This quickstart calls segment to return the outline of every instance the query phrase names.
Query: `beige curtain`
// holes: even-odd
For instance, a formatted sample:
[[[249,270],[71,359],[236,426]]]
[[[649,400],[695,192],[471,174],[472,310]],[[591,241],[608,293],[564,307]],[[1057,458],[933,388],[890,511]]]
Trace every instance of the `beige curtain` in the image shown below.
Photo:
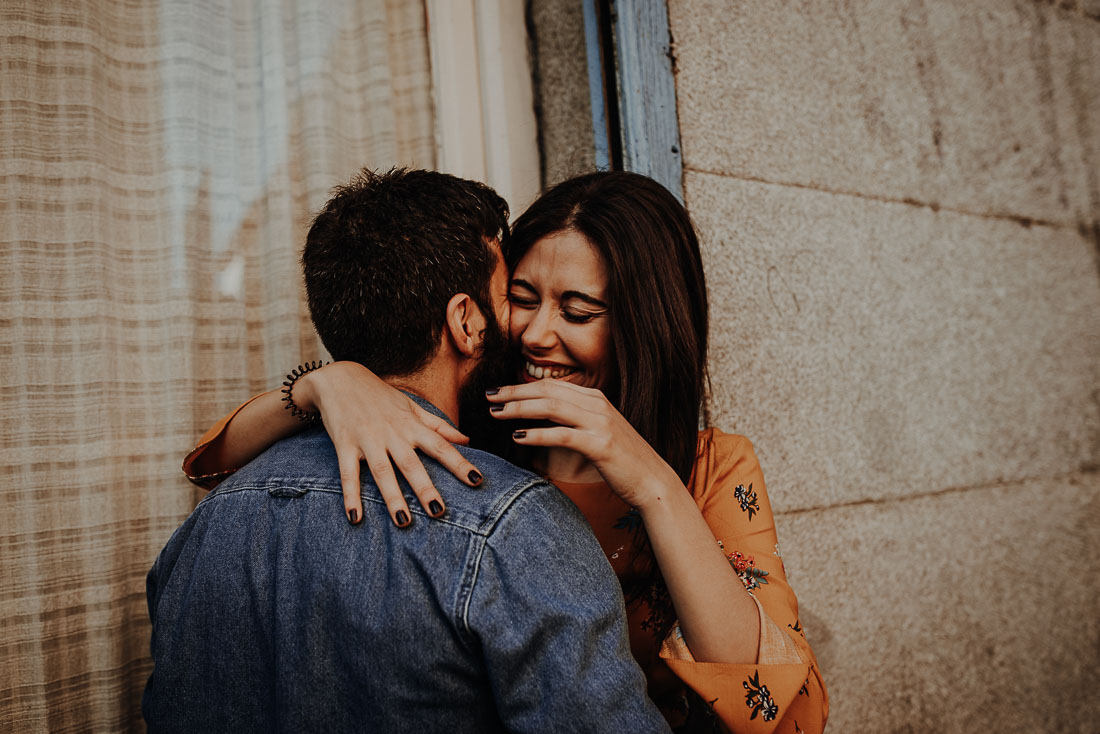
[[[433,165],[435,152],[424,4],[402,0],[5,0],[0,6],[0,414],[0,548],[0,731],[104,731],[141,729],[140,696],[150,668],[144,578],[155,556],[198,497],[178,471],[181,459],[203,428],[250,393],[269,388],[298,361],[321,356],[303,305],[297,256],[311,212],[325,201],[329,189],[361,166]]]

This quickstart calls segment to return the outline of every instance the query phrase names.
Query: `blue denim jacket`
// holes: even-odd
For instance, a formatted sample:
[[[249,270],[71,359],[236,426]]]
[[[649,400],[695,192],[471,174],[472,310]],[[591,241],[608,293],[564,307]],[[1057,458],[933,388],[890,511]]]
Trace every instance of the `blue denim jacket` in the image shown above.
[[[459,447],[484,475],[483,487],[471,490],[429,458],[423,463],[448,506],[444,518],[431,520],[404,486],[414,520],[409,529],[396,529],[369,474],[363,479],[364,520],[354,527],[345,520],[337,459],[326,432],[317,428],[276,444],[203,499],[161,552],[147,578],[154,667],[141,704],[150,731],[421,732],[668,732],[667,723],[645,695],[646,680],[629,652],[621,587],[581,513],[557,488],[493,455]]]

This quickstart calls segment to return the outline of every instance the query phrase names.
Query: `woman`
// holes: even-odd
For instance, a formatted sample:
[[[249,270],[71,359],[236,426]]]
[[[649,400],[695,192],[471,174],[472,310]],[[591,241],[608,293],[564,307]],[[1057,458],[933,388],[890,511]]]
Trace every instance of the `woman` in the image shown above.
[[[555,482],[585,513],[622,584],[626,598],[632,650],[648,676],[650,694],[675,729],[807,732],[823,730],[828,701],[815,659],[798,622],[796,599],[786,582],[760,466],[747,439],[696,426],[703,394],[707,328],[706,292],[698,242],[686,211],[663,187],[640,175],[619,172],[584,175],[553,187],[516,221],[507,258],[510,270],[511,339],[518,352],[521,384],[488,391],[488,416],[518,426],[510,435],[531,468]],[[336,363],[301,378],[295,386],[295,402],[323,413],[346,477],[345,500],[352,523],[361,517],[357,459],[365,457],[394,518],[406,505],[394,481],[391,458],[433,517],[445,513],[412,449],[418,446],[474,485],[480,476],[440,435],[455,441],[454,430],[413,411],[407,399],[356,365]],[[255,398],[213,428],[184,464],[190,476],[207,486],[295,427],[273,392]]]

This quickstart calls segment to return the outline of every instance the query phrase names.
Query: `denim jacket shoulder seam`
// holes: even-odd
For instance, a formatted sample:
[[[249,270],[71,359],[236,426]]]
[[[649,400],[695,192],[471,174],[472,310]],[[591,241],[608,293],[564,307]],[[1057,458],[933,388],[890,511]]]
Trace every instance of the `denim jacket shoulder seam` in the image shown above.
[[[544,478],[536,476],[532,476],[516,484],[507,492],[503,493],[487,514],[485,520],[477,530],[478,534],[486,537],[492,533],[499,521],[511,506],[525,491],[538,484],[549,484]]]
[[[510,490],[502,495],[489,513],[484,523],[471,535],[477,538],[478,547],[472,558],[467,564],[460,590],[459,604],[460,612],[458,622],[461,630],[468,639],[472,634],[469,619],[469,612],[473,594],[480,573],[482,559],[490,536],[503,516],[526,491],[539,484],[551,485],[541,477],[534,476],[519,482]]]
[[[460,587],[459,598],[459,628],[467,642],[471,642],[473,634],[469,622],[469,609],[472,602],[473,591],[480,571],[481,562],[487,543],[487,536],[477,533],[471,533],[471,541],[477,544],[476,549],[471,549],[473,558],[467,564]]]

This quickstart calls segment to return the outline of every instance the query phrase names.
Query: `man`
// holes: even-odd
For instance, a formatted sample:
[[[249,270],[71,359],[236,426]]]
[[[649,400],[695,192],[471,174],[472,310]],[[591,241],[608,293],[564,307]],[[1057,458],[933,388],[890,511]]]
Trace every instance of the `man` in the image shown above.
[[[485,476],[479,489],[466,488],[441,466],[425,460],[431,480],[448,502],[439,519],[393,518],[371,477],[362,482],[363,517],[357,525],[345,521],[339,470],[332,443],[319,427],[273,446],[204,499],[160,554],[148,578],[154,666],[142,704],[150,731],[491,731],[667,731],[667,724],[645,696],[645,679],[628,651],[622,597],[617,580],[581,514],[555,487],[495,456],[463,448]],[[436,415],[455,421],[463,390],[473,388],[506,347],[507,279],[498,238],[507,237],[507,206],[494,192],[479,184],[432,172],[396,170],[381,175],[364,172],[329,201],[310,228],[303,257],[311,314],[322,341],[335,359],[360,361]]]

